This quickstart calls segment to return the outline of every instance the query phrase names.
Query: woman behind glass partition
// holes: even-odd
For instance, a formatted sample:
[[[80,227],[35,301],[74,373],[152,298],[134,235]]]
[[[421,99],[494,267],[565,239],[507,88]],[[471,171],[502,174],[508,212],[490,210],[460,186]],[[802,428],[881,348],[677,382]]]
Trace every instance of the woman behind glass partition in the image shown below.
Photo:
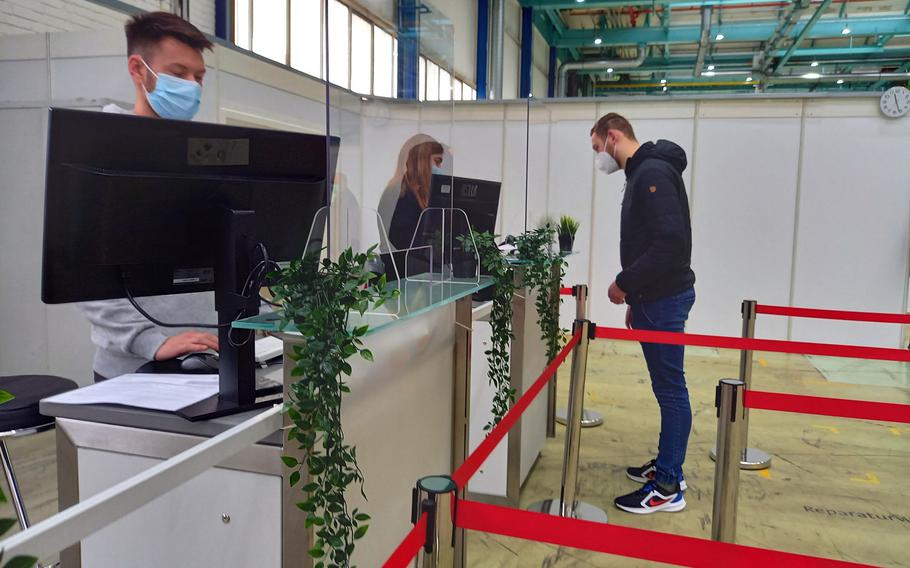
[[[433,139],[414,146],[409,150],[404,173],[401,180],[399,194],[389,228],[390,241],[398,250],[410,247],[421,213],[428,207],[432,183],[432,174],[441,172],[444,150],[443,145]],[[414,247],[424,244],[415,242]]]

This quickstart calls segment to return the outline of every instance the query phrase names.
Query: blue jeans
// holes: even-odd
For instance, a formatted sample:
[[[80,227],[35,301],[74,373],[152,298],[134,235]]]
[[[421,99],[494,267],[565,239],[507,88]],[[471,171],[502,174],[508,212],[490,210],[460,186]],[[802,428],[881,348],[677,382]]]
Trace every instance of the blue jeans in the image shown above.
[[[684,346],[644,343],[640,343],[650,373],[652,388],[660,408],[661,426],[656,464],[655,481],[666,486],[672,486],[683,479],[682,466],[685,460],[687,445],[692,423],[692,413],[684,373]],[[686,320],[695,300],[694,287],[681,293],[662,299],[631,304],[633,329],[677,332],[683,332]]]

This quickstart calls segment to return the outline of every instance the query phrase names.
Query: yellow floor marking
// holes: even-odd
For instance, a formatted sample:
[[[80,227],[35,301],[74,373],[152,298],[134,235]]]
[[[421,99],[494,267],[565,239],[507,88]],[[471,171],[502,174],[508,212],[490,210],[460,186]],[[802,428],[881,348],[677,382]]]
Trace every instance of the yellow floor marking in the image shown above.
[[[762,358],[758,358],[757,360],[760,366],[764,367],[768,367],[768,364],[766,360]]]
[[[771,474],[770,469],[762,469],[757,473],[761,476],[767,479],[771,479],[772,478]]]
[[[834,434],[838,434],[839,430],[835,427],[819,425],[813,425],[813,428],[815,428],[827,430],[833,433]]]
[[[902,434],[900,428],[896,427],[889,427],[889,431],[895,436],[901,436]]]
[[[870,472],[871,473],[867,473],[865,478],[851,478],[851,481],[854,481],[863,483],[876,484],[880,484],[880,481],[874,473]]]

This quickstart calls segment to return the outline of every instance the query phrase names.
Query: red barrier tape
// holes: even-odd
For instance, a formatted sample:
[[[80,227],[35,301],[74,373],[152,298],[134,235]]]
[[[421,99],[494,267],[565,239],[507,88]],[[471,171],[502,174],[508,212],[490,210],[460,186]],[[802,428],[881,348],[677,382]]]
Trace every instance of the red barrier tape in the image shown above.
[[[728,349],[758,351],[878,360],[910,362],[910,350],[872,347],[868,347],[761,339],[755,339],[658,331],[632,330],[597,326],[596,337],[606,339],[624,340],[664,344],[697,346]]]
[[[575,334],[559,354],[545,369],[541,375],[531,387],[525,392],[484,440],[453,474],[452,478],[459,488],[464,488],[468,481],[476,472],[533,401],[557,370],[580,340],[580,332]]]
[[[910,423],[910,405],[903,404],[850,400],[749,390],[744,393],[744,406],[748,408],[859,419],[891,422]]]
[[[896,314],[816,309],[765,305],[757,304],[756,313],[769,315],[836,320],[902,324],[910,324],[910,314]]]
[[[569,287],[570,288],[563,287],[561,288],[560,289],[560,295],[566,295],[570,296],[573,295],[573,288]]]
[[[681,566],[715,567],[744,566],[773,566],[777,568],[804,568],[810,566],[832,568],[860,567],[866,565],[707,540],[646,530],[565,518],[468,501],[459,501],[456,526],[466,529],[627,557],[636,558]]]
[[[423,513],[418,521],[413,528],[399,545],[387,561],[383,564],[383,568],[407,568],[418,553],[421,547],[425,544],[426,536],[427,513]]]

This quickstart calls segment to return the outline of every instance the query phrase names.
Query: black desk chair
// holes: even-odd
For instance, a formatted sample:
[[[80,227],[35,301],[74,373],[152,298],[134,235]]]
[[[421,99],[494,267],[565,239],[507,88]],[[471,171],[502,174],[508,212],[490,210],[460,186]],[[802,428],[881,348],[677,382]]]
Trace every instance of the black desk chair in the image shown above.
[[[53,429],[56,419],[39,414],[39,400],[75,389],[79,386],[73,381],[61,377],[41,375],[0,376],[0,389],[11,393],[15,398],[0,405],[0,457],[20,526],[24,530],[30,525],[6,444],[6,439],[26,436]]]

